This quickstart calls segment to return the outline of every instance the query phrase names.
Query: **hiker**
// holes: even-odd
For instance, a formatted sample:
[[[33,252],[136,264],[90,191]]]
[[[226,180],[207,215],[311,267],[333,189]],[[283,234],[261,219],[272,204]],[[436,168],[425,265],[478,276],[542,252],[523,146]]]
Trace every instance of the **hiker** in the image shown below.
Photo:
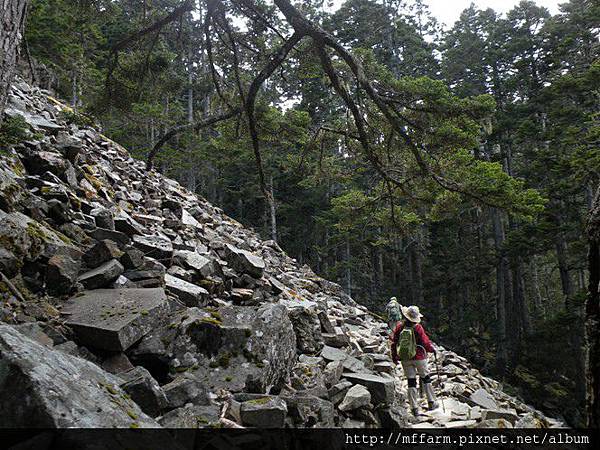
[[[414,416],[419,415],[417,382],[416,378],[417,372],[423,384],[428,403],[428,410],[437,409],[438,405],[427,368],[427,352],[431,353],[435,351],[423,327],[420,323],[422,316],[417,306],[401,307],[405,320],[397,325],[392,334],[391,341],[392,358],[395,364],[401,363],[408,382],[408,396],[411,409]]]
[[[388,326],[392,332],[395,329],[398,323],[402,319],[402,315],[401,311],[402,305],[400,305],[395,297],[391,297],[386,307],[386,311]]]

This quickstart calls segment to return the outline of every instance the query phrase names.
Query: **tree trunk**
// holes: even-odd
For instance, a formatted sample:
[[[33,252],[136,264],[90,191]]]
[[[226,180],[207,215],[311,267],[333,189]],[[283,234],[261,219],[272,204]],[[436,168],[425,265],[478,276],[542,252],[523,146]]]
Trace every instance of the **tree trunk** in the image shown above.
[[[600,190],[598,190],[589,218],[588,225],[589,246],[588,259],[589,274],[588,293],[586,304],[586,334],[587,344],[586,367],[586,397],[587,427],[596,429],[600,429],[600,284]]]
[[[497,329],[496,370],[502,377],[506,371],[506,367],[508,359],[506,337],[506,286],[508,271],[508,262],[502,247],[504,240],[504,231],[499,211],[495,207],[492,210],[492,217],[494,232],[494,240],[498,259],[496,271],[496,286],[497,290],[496,299]]]
[[[0,0],[0,97],[0,126],[2,123],[3,113],[7,102],[10,86],[14,76],[20,49],[20,45],[24,32],[24,28],[27,8],[29,0]]]
[[[568,304],[573,296],[573,285],[567,262],[567,243],[563,233],[559,232],[556,237],[555,245],[556,249],[558,264],[561,282],[562,290],[565,297],[565,303]]]
[[[347,294],[351,296],[352,294],[352,288],[351,265],[351,259],[350,240],[347,236],[345,243],[345,247],[346,253],[345,257],[346,261],[346,278]]]
[[[273,177],[271,174],[270,179],[270,183],[269,187],[270,191],[270,195],[268,201],[269,205],[270,217],[270,223],[271,239],[277,243],[277,230],[276,211],[276,207],[274,195]]]

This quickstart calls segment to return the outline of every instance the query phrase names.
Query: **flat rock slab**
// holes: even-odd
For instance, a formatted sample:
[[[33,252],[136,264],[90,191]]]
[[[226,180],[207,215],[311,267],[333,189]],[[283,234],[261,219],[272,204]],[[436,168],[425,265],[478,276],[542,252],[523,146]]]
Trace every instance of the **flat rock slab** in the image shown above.
[[[153,329],[168,310],[168,303],[164,288],[150,288],[148,289],[101,289],[90,291],[84,291],[82,295],[70,299],[63,308],[62,313],[68,315],[66,324],[72,328],[81,344],[94,348],[113,351],[124,351]]]
[[[242,273],[246,273],[255,278],[261,278],[265,267],[265,263],[263,259],[248,251],[236,247],[230,244],[226,244],[225,249],[225,258],[232,268],[237,271]]]
[[[188,307],[198,306],[203,303],[203,300],[208,298],[209,292],[205,289],[182,279],[176,277],[166,273],[164,278],[167,291],[168,291],[176,295]]]
[[[471,402],[472,402],[476,405],[480,406],[485,409],[494,410],[498,410],[499,408],[493,396],[488,392],[484,389],[480,388],[471,394],[469,398]]]
[[[325,345],[322,349],[321,355],[325,360],[330,361],[341,361],[343,365],[344,369],[354,372],[364,372],[367,370],[363,362],[356,358],[337,348]]]
[[[54,351],[32,340],[8,325],[0,325],[0,393],[0,417],[2,417],[2,427],[59,428],[74,427],[78,428],[147,427],[158,427],[159,424],[142,412],[134,402],[128,399],[119,387],[120,380],[113,375],[105,372],[93,363],[58,351]]]
[[[344,373],[342,377],[353,383],[365,386],[371,394],[373,403],[375,405],[382,403],[387,404],[393,404],[395,394],[394,379],[392,378],[387,378],[367,373]]]

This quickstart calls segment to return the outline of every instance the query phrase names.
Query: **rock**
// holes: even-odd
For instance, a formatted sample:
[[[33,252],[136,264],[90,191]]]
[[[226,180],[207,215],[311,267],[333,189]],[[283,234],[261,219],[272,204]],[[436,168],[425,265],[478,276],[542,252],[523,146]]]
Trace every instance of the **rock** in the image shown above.
[[[0,325],[0,388],[0,415],[3,419],[2,427],[75,428],[106,428],[119,427],[128,428],[133,425],[140,427],[157,427],[160,425],[145,414],[133,401],[127,400],[124,392],[118,387],[120,380],[90,362],[59,352],[51,350],[33,341],[10,326]]]
[[[59,154],[57,153],[46,151],[38,151],[32,150],[21,153],[21,159],[28,173],[34,175],[41,175],[46,172],[50,172],[58,177],[62,179],[67,169],[71,164]]]
[[[110,373],[115,374],[119,374],[133,369],[134,367],[131,363],[127,356],[123,353],[116,353],[104,359],[101,365],[102,369]]]
[[[125,269],[130,270],[134,270],[142,268],[144,264],[144,253],[140,250],[134,247],[130,247],[124,250],[122,257],[121,255],[120,261],[123,265]]]
[[[115,224],[114,217],[113,213],[109,210],[105,208],[96,208],[90,211],[90,215],[95,219],[96,226],[102,228],[110,230],[115,230]]]
[[[120,386],[125,391],[129,394],[134,402],[147,414],[152,417],[158,416],[163,409],[167,406],[167,398],[157,382],[145,368],[141,367],[136,367],[126,372],[120,373],[119,376],[123,381]]]
[[[471,402],[472,402],[476,405],[480,406],[485,409],[496,410],[498,409],[498,405],[492,396],[484,389],[480,388],[471,394],[469,398]]]
[[[167,399],[169,408],[180,408],[188,403],[201,404],[205,405],[209,403],[208,393],[204,386],[196,379],[194,377],[184,375],[177,378],[173,381],[163,386],[163,390]]]
[[[298,351],[301,353],[313,354],[318,352],[323,347],[323,343],[320,330],[320,326],[316,314],[306,308],[298,307],[287,310],[295,332]]]
[[[0,271],[5,274],[9,278],[15,277],[19,271],[21,263],[17,257],[10,251],[4,247],[0,247]]]
[[[32,323],[25,323],[13,326],[14,328],[24,335],[33,340],[39,344],[49,348],[53,347],[54,343],[50,337],[46,334],[38,323],[34,322]]]
[[[206,278],[214,273],[213,265],[212,261],[194,251],[189,251],[179,250],[174,252],[174,264],[178,264],[186,268],[194,270],[194,271],[201,276],[198,278]]]
[[[341,411],[349,411],[357,409],[369,405],[371,400],[371,394],[364,386],[360,385],[354,385],[347,391],[344,398],[338,407]]]
[[[352,383],[360,384],[366,387],[371,394],[374,405],[381,403],[386,404],[392,404],[395,396],[394,381],[392,378],[387,378],[367,373],[344,373],[342,376]]]
[[[340,327],[334,327],[334,333],[323,333],[322,336],[324,343],[329,346],[339,348],[344,347],[350,344],[350,341],[348,337],[343,331]]]
[[[287,412],[287,405],[280,397],[264,397],[259,399],[249,400],[242,403],[240,409],[240,417],[243,425],[246,426],[261,428],[283,428]]]
[[[152,289],[119,289],[115,290],[105,289],[84,292],[81,296],[70,299],[63,308],[63,313],[68,315],[66,325],[72,328],[76,335],[78,341],[85,345],[95,348],[112,351],[124,351],[144,336],[167,314],[168,308],[167,298],[162,287]]]
[[[516,428],[545,428],[549,425],[545,421],[536,414],[531,412],[532,413],[527,413],[518,419],[514,426]]]
[[[48,260],[45,277],[45,281],[49,294],[57,296],[70,293],[77,279],[81,264],[79,259],[66,254],[56,254]]]
[[[134,235],[133,238],[134,245],[145,253],[145,255],[161,260],[170,260],[173,253],[173,247],[171,241],[166,237],[158,235],[152,235],[146,236]]]
[[[344,398],[347,391],[353,386],[351,382],[344,380],[331,387],[328,391],[329,398],[334,405],[336,405],[341,402]]]
[[[502,410],[482,410],[482,420],[497,419],[503,419],[513,424],[520,418],[516,413],[510,411]]]
[[[119,259],[123,254],[115,242],[108,240],[102,240],[98,242],[83,255],[83,260],[89,268],[95,268],[112,259]]]
[[[335,426],[334,419],[335,414],[334,405],[329,401],[310,395],[299,395],[291,397],[283,397],[288,409],[288,417],[293,421],[296,426],[306,428],[312,427],[317,428],[331,428]]]
[[[342,361],[331,361],[327,363],[323,372],[325,386],[329,388],[338,383],[342,375],[344,368]]]
[[[117,260],[113,259],[79,276],[77,281],[83,285],[87,289],[96,289],[104,287],[116,280],[123,272],[124,268]]]
[[[113,230],[102,228],[97,228],[87,233],[92,237],[97,240],[109,240],[115,242],[122,248],[128,245],[131,241],[129,237],[125,234],[121,232]]]
[[[332,334],[336,335],[336,331],[334,326],[329,319],[326,312],[324,311],[319,311],[317,315],[323,332],[325,333]]]
[[[164,278],[166,290],[175,295],[187,306],[197,306],[203,304],[208,299],[209,293],[203,288],[176,277],[169,274],[165,274]]]
[[[373,367],[374,372],[383,373],[393,374],[395,367],[395,366],[392,362],[386,361],[382,361],[380,362],[376,362]]]
[[[444,422],[444,427],[447,428],[472,428],[478,422],[475,420],[462,420],[460,421],[453,421],[445,423]]]
[[[195,405],[189,404],[183,407],[175,409],[165,414],[161,417],[157,419],[161,426],[171,429],[192,429],[209,427],[214,428],[219,427],[220,411],[220,407],[216,405]]]
[[[265,268],[265,264],[263,259],[245,250],[240,249],[230,244],[226,244],[224,248],[225,252],[225,259],[232,268],[238,272],[245,273],[255,278],[261,278]]]
[[[355,372],[365,372],[366,368],[363,362],[341,350],[333,347],[328,346],[324,346],[321,352],[321,356],[325,359],[329,361],[341,361],[345,369]]]
[[[509,428],[513,428],[512,424],[504,419],[487,419],[489,420],[484,420],[478,423],[475,421],[468,421],[471,422],[476,423],[476,428],[492,428],[496,429]]]

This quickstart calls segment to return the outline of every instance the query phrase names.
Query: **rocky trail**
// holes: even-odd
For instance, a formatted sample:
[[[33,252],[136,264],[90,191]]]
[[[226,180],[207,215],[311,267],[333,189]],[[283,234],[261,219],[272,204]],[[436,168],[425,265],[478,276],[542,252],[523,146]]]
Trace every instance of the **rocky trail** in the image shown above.
[[[440,374],[430,365],[441,406],[414,419],[406,410],[406,380],[390,360],[387,325],[346,295],[339,285],[323,279],[285,254],[274,241],[264,241],[209,203],[131,157],[126,150],[91,127],[82,125],[77,115],[45,92],[18,81],[13,88],[6,115],[23,117],[30,128],[29,139],[0,155],[0,414],[6,426],[81,427],[387,427],[559,427],[564,425],[503,392],[501,384],[484,376],[460,356],[439,346]]]

